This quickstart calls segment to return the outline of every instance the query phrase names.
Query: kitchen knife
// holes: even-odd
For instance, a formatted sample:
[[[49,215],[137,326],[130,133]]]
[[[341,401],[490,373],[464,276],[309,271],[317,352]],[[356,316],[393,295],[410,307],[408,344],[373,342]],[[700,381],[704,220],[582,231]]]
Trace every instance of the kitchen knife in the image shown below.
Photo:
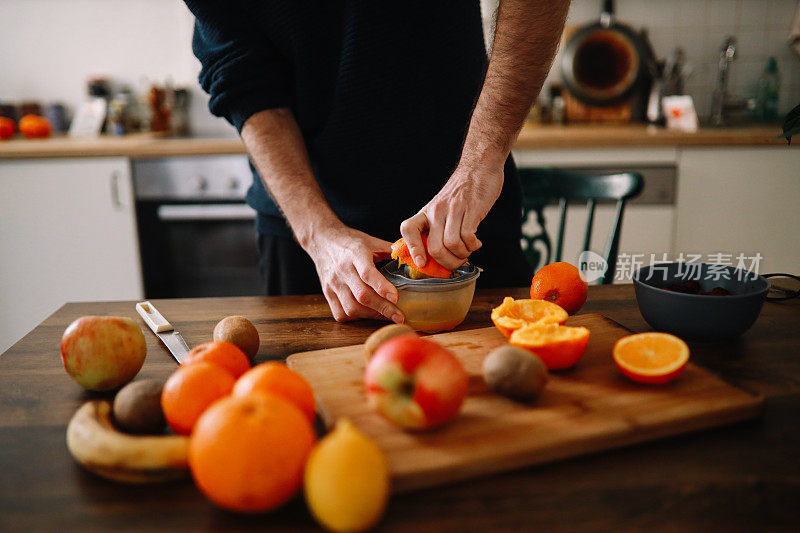
[[[151,330],[157,335],[168,349],[179,364],[181,364],[184,358],[190,350],[184,339],[153,305],[148,301],[136,303],[136,309],[138,313],[143,319]]]

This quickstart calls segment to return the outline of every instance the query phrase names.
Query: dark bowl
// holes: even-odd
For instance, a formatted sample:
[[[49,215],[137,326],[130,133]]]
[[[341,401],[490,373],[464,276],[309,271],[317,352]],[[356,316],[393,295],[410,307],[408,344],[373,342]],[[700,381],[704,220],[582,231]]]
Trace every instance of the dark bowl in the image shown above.
[[[633,280],[637,303],[644,318],[655,330],[672,333],[684,339],[708,341],[730,339],[742,334],[752,326],[759,314],[768,290],[768,283],[764,278],[750,272],[730,267],[700,263],[664,263],[642,267],[634,273]],[[732,294],[723,296],[716,296],[681,293],[665,289],[669,285],[682,283],[688,280],[696,280],[705,293],[716,287],[722,287]]]

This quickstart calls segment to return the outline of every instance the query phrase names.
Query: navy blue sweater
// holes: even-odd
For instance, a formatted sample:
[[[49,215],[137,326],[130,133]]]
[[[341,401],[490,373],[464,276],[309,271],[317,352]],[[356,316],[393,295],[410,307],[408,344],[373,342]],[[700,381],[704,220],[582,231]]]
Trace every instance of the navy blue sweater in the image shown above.
[[[400,223],[420,209],[440,190],[457,164],[473,107],[480,90],[487,65],[478,0],[379,2],[372,0],[185,0],[196,17],[193,50],[201,63],[200,84],[210,95],[210,112],[228,119],[238,130],[254,112],[288,106],[293,112],[307,146],[315,176],[330,206],[345,224],[390,241],[398,239]],[[519,239],[521,192],[513,161],[508,158],[502,195],[477,232],[482,240],[504,238]],[[289,236],[286,223],[256,174],[247,202],[259,212],[257,231]]]

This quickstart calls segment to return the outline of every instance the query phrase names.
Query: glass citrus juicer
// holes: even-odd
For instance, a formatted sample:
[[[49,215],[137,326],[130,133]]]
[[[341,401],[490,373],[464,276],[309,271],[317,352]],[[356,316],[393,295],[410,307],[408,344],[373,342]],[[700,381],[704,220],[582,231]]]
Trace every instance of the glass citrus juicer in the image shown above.
[[[412,279],[409,275],[408,266],[392,260],[380,268],[380,273],[397,288],[398,296],[397,306],[405,314],[405,323],[416,330],[428,333],[432,333],[453,329],[465,319],[473,299],[476,281],[482,269],[468,263],[463,265],[454,271],[449,279],[435,278]]]

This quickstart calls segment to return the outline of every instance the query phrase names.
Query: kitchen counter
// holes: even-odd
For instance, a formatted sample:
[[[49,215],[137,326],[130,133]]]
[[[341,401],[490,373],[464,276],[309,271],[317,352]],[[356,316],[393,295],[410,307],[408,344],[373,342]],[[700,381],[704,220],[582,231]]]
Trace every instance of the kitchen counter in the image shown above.
[[[148,158],[178,156],[245,154],[245,149],[239,137],[225,138],[210,138],[200,137],[172,138],[148,134],[133,134],[124,137],[104,136],[93,138],[70,138],[63,135],[46,139],[25,139],[17,138],[0,142],[0,159],[23,159],[81,157],[115,157]]]
[[[514,148],[516,150],[544,148],[585,148],[660,146],[665,147],[690,146],[786,146],[785,139],[773,139],[782,132],[779,126],[756,126],[737,128],[702,128],[693,133],[683,132],[647,125],[599,125],[577,124],[562,126],[540,126],[527,124],[520,133]]]
[[[779,127],[756,126],[739,128],[716,128],[702,129],[694,133],[679,132],[642,125],[570,125],[566,126],[538,125],[526,123],[515,145],[516,150],[551,148],[665,146],[786,146],[785,141],[773,138],[781,132]],[[146,134],[136,134],[124,137],[106,137],[78,139],[63,137],[35,140],[17,138],[0,142],[0,159],[50,158],[69,157],[104,157],[119,156],[137,158],[176,156],[234,154],[246,153],[239,138],[168,138]]]
[[[800,299],[765,304],[759,320],[741,339],[724,343],[690,343],[692,359],[733,384],[766,396],[763,417],[754,421],[423,491],[393,496],[379,529],[388,531],[555,530],[737,530],[746,529],[789,530],[800,521],[800,422],[800,367],[797,356],[800,345]],[[149,354],[139,377],[164,379],[176,368],[172,358],[138,318],[132,302],[67,303],[0,357],[0,531],[85,531],[127,529],[164,532],[242,530],[318,531],[301,498],[267,515],[240,516],[218,510],[205,500],[191,482],[149,487],[119,485],[94,477],[73,462],[65,446],[65,427],[79,404],[98,395],[85,392],[64,373],[57,347],[67,324],[82,315],[122,315],[136,319],[145,332]],[[215,323],[228,313],[251,317],[263,342],[257,360],[282,359],[295,352],[360,343],[380,324],[369,320],[340,325],[332,320],[323,296],[157,300],[153,303],[172,321],[190,346],[208,340]],[[636,308],[632,285],[590,286],[589,299],[582,312],[604,314],[635,332],[649,329]],[[507,295],[526,298],[527,288],[479,291],[463,329],[489,326],[489,311]]]

